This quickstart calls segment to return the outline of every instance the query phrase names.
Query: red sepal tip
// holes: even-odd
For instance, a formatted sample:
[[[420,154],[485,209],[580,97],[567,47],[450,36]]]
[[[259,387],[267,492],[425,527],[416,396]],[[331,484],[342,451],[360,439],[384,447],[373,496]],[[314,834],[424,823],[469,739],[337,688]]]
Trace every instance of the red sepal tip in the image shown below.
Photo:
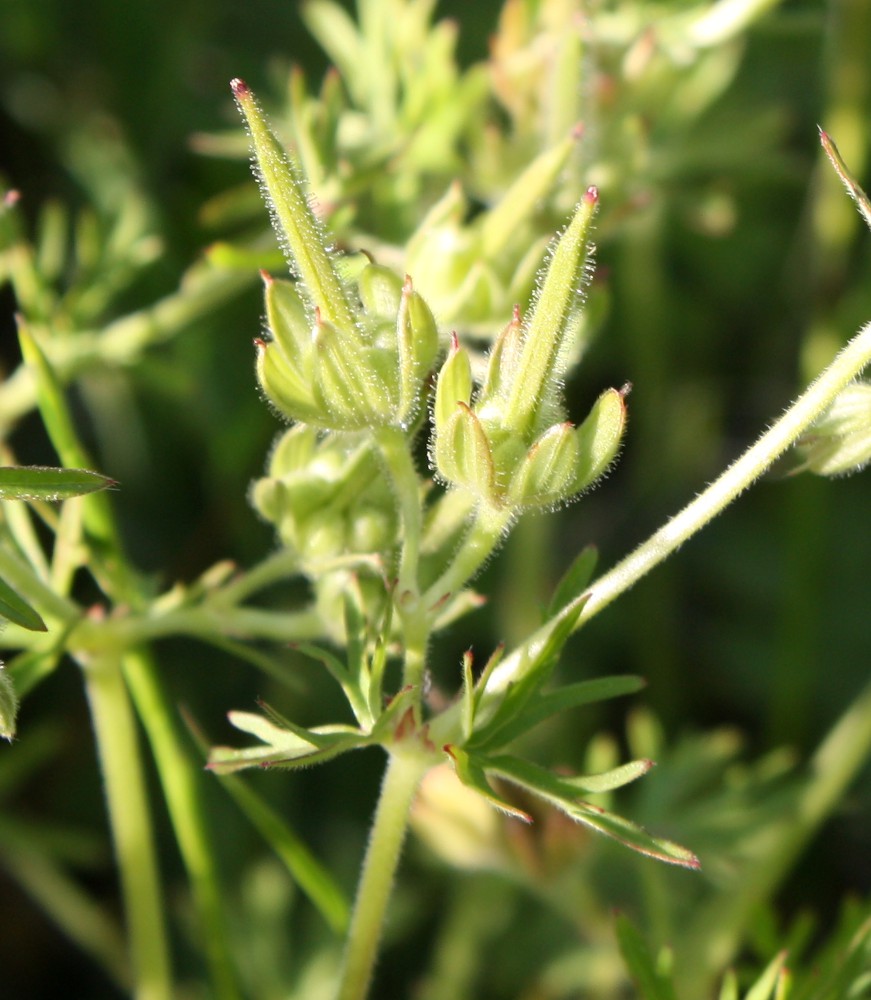
[[[246,83],[241,78],[234,78],[230,83],[231,89],[235,97],[242,99],[250,94],[250,89]]]
[[[598,202],[599,194],[597,186],[591,184],[587,189],[584,195],[584,200],[589,204],[594,204]]]

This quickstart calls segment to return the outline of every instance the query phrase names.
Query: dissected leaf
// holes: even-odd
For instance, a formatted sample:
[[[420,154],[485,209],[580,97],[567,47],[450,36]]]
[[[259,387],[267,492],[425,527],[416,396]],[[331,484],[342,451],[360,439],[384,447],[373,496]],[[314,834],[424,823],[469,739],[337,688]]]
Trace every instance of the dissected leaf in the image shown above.
[[[235,748],[219,746],[212,749],[207,767],[221,774],[226,774],[253,766],[268,766],[295,767],[308,766],[331,759],[347,751],[371,744],[371,737],[351,727],[337,725],[306,729],[285,720],[280,724],[257,714],[244,712],[231,712],[228,717],[236,728],[256,736],[267,745],[260,747]]]
[[[498,795],[489,783],[484,769],[477,758],[458,747],[450,745],[445,745],[444,750],[452,760],[457,776],[464,785],[477,792],[487,801],[499,810],[527,823],[532,823],[532,818],[529,814],[507,802]]]
[[[571,779],[563,779],[537,766],[515,758],[502,756],[494,759],[481,758],[477,763],[486,772],[491,772],[523,788],[530,793],[543,799],[576,821],[609,837],[642,854],[670,863],[693,869],[699,868],[700,864],[696,856],[686,849],[667,840],[653,837],[634,823],[578,798],[579,788]],[[573,779],[581,783],[583,778]]]
[[[492,751],[507,745],[544,720],[565,710],[637,692],[644,687],[645,680],[632,674],[591,680],[563,686],[553,691],[531,697],[514,718],[507,718],[498,727],[492,724],[473,736],[468,745],[476,749]]]

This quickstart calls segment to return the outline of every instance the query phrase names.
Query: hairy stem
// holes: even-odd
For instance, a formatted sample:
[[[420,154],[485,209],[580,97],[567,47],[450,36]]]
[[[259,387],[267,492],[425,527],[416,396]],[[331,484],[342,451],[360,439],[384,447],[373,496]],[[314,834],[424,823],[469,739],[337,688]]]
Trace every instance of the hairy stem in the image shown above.
[[[352,917],[337,1000],[364,1000],[373,972],[385,914],[407,827],[408,814],[415,792],[428,764],[416,756],[391,754],[386,770],[367,849]]]
[[[596,581],[590,588],[591,595],[578,620],[576,629],[600,611],[702,528],[750,486],[780,458],[822,414],[835,398],[871,361],[871,322],[862,327],[821,374],[770,428],[697,497],[629,555]]]

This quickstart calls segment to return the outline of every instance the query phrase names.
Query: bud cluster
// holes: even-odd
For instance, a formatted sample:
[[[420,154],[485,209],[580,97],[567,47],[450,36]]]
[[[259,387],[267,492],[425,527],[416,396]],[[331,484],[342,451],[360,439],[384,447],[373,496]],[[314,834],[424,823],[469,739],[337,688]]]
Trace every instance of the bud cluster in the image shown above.
[[[321,435],[312,427],[297,425],[285,431],[272,452],[266,476],[256,481],[251,492],[252,503],[261,515],[275,526],[283,544],[297,552],[307,567],[347,554],[367,554],[387,551],[395,541],[397,531],[395,503],[373,454],[371,440],[360,435]]]
[[[482,387],[474,396],[470,357],[454,335],[449,354],[439,373],[435,394],[432,457],[438,473],[448,482],[473,494],[480,503],[494,510],[521,511],[528,508],[547,507],[569,500],[588,487],[605,472],[617,454],[625,423],[625,391],[609,390],[602,394],[580,428],[566,421],[558,391],[574,326],[579,286],[587,276],[589,251],[588,234],[597,201],[596,189],[588,190],[573,219],[555,245],[530,318],[524,323],[518,310],[492,346]]]
[[[372,263],[363,268],[357,282],[360,307],[354,324],[341,328],[323,317],[320,307],[314,307],[313,317],[295,283],[264,275],[269,340],[258,340],[257,377],[267,397],[285,416],[321,429],[352,431],[393,425],[407,428],[417,416],[423,385],[438,353],[438,330],[430,310],[407,278],[404,283],[390,270]]]

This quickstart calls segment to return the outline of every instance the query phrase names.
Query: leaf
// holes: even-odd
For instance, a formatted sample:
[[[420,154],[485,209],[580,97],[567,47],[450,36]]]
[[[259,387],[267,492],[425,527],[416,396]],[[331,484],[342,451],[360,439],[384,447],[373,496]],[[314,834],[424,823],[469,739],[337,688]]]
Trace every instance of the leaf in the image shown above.
[[[529,814],[514,806],[498,796],[488,781],[484,770],[479,760],[473,755],[458,747],[448,744],[443,749],[451,759],[458,777],[463,784],[476,792],[497,809],[527,823],[532,823],[532,818]]]
[[[618,914],[615,927],[620,951],[630,975],[635,983],[643,1000],[675,1000],[674,988],[670,980],[665,978],[654,962],[646,943],[633,925],[622,914]]]
[[[559,611],[581,595],[592,579],[598,559],[598,551],[595,546],[589,545],[582,549],[570,565],[557,585],[552,598],[544,616],[545,620],[554,617]]]
[[[367,700],[364,696],[359,683],[359,672],[355,676],[335,655],[310,643],[294,643],[294,648],[324,665],[328,671],[340,685],[358,722],[362,725],[371,725],[371,717]],[[363,652],[357,648],[357,642],[349,637],[349,659],[353,659],[350,669],[354,670],[354,664]]]
[[[632,675],[623,675],[596,679],[563,686],[555,690],[532,698],[518,710],[515,716],[494,729],[490,726],[473,735],[468,744],[476,749],[492,751],[509,744],[546,719],[565,710],[637,692],[645,686],[644,678]]]
[[[283,719],[280,723],[254,713],[232,712],[227,717],[236,728],[256,736],[267,745],[262,747],[235,748],[220,746],[212,748],[209,757],[208,768],[220,774],[226,774],[254,766],[276,766],[288,768],[308,766],[329,760],[347,751],[368,745],[372,742],[370,737],[351,727],[337,725],[306,729]]]
[[[528,762],[510,757],[502,756],[493,759],[481,758],[478,763],[487,773],[492,772],[550,803],[576,821],[607,836],[644,855],[672,864],[697,870],[701,865],[696,856],[684,848],[669,841],[654,837],[632,822],[591,804],[579,798],[576,785]],[[573,779],[579,782],[584,779]]]
[[[744,1000],[777,1000],[780,986],[783,980],[785,971],[784,967],[787,957],[786,952],[780,952],[768,965],[759,978],[747,992]]]
[[[485,671],[484,683],[479,682],[477,708],[479,712],[485,708],[487,702],[496,700],[498,688],[496,683],[490,686],[507,667],[511,669],[505,692],[496,706],[487,713],[485,721],[476,732],[474,740],[477,745],[492,745],[503,727],[513,724],[520,715],[523,707],[547,679],[552,671],[563,648],[571,633],[587,599],[587,595],[583,595],[574,604],[567,607],[557,619],[551,621],[547,634],[533,645],[528,644],[517,649],[493,671]]]
[[[280,816],[241,778],[218,772],[220,781],[252,824],[283,862],[294,879],[336,933],[343,934],[348,924],[350,906],[341,888],[334,880],[330,872],[324,867]],[[188,725],[201,752],[206,753],[206,742],[193,721],[187,718]]]
[[[47,627],[40,615],[14,590],[0,577],[0,616],[30,631],[47,631]]]
[[[867,225],[871,228],[871,201],[858,183],[848,170],[835,144],[825,131],[820,128],[820,139],[826,154],[849,194],[856,204]]]
[[[16,735],[17,717],[19,705],[19,700],[13,680],[5,669],[0,664],[0,737],[12,741]]]
[[[34,500],[57,501],[116,486],[116,481],[90,470],[33,466],[15,466],[13,467],[0,467],[0,500]]]

